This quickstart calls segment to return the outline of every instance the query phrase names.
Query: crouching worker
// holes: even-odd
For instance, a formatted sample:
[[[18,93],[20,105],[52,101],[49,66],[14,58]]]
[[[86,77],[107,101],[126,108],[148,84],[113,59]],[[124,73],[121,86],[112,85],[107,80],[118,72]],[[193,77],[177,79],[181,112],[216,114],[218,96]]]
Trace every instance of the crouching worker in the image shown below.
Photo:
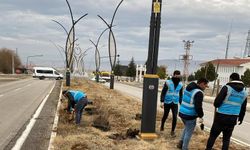
[[[84,108],[88,103],[87,95],[83,92],[78,90],[64,90],[62,93],[64,97],[66,97],[68,100],[68,105],[67,110],[70,114],[73,111],[75,111],[75,123],[79,125],[81,120],[82,114]]]

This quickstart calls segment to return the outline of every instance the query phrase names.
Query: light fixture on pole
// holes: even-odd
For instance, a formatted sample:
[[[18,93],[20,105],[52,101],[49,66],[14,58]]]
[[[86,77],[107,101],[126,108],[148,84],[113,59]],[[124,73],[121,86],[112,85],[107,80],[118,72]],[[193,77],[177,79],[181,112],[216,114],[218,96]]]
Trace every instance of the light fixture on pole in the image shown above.
[[[42,55],[35,55],[27,56],[26,63],[26,69],[28,69],[28,64],[29,58],[34,57],[42,57],[44,55],[40,54]]]

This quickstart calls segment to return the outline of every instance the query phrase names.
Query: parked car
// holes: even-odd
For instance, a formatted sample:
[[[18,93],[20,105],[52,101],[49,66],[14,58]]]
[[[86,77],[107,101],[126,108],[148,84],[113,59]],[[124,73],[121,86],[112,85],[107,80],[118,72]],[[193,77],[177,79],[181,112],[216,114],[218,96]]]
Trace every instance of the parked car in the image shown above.
[[[58,71],[51,67],[33,67],[33,77],[36,78],[40,78],[38,79],[42,80],[46,78],[53,78],[58,80],[63,79],[63,75],[59,73],[58,72]]]
[[[102,77],[99,77],[99,82],[102,83],[106,83],[106,80],[102,79]],[[90,80],[95,81],[96,81],[96,77],[94,77]]]

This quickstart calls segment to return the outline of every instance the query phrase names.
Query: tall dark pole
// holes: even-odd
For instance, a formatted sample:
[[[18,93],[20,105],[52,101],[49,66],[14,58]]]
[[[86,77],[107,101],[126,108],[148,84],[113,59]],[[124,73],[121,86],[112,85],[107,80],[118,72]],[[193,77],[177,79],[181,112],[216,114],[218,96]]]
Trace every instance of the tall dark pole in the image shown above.
[[[95,56],[96,70],[96,82],[99,82],[99,76],[100,62],[100,55],[98,47],[100,39],[105,32],[106,31],[110,28],[106,28],[106,29],[102,31],[102,32],[99,36],[97,40],[96,45],[91,39],[90,41],[95,47],[96,48],[95,51]]]
[[[77,39],[75,37],[75,26],[81,19],[87,15],[87,14],[84,15],[79,18],[75,21],[73,15],[72,10],[68,1],[69,0],[66,0],[67,6],[68,6],[71,18],[72,25],[69,31],[69,33],[66,29],[62,24],[57,21],[53,20],[52,21],[56,22],[58,24],[63,28],[67,35],[67,37],[65,47],[65,51],[66,71],[66,86],[70,86],[70,71],[72,71],[73,61],[74,48],[75,42]]]
[[[116,43],[114,34],[112,30],[113,22],[117,11],[120,5],[122,4],[123,0],[121,0],[119,4],[117,6],[112,17],[111,23],[109,25],[99,14],[98,16],[107,26],[109,29],[109,39],[108,44],[109,56],[111,68],[110,83],[110,89],[114,89],[114,76],[113,71],[114,73],[114,67],[116,63],[117,49],[116,51],[117,46],[116,48]]]
[[[147,68],[146,75],[144,75],[143,89],[143,93],[142,114],[141,129],[141,133],[140,135],[142,139],[153,139],[157,137],[155,133],[156,114],[157,108],[157,104],[158,84],[159,80],[158,82],[159,77],[156,74],[158,58],[158,54],[159,42],[160,33],[161,15],[161,6],[162,0],[152,0],[152,8],[150,26],[149,42],[148,51],[148,57],[146,67]]]

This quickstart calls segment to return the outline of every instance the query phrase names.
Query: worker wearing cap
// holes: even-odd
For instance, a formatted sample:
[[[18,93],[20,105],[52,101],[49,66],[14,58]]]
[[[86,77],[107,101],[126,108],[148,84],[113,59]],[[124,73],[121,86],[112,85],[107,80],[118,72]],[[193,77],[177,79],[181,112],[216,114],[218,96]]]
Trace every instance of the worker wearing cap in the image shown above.
[[[239,74],[237,73],[232,73],[230,76],[230,82],[223,86],[221,90],[215,99],[214,104],[215,109],[216,107],[216,111],[214,121],[211,129],[209,138],[207,142],[206,150],[211,150],[217,137],[218,137],[221,132],[223,133],[223,139],[222,150],[226,150],[229,148],[230,140],[233,131],[236,124],[237,124],[237,120],[239,125],[241,124],[244,118],[246,110],[247,100],[247,93],[244,85],[240,78]]]
[[[83,92],[78,90],[64,90],[62,93],[64,97],[66,97],[68,100],[68,104],[67,111],[71,113],[73,109],[75,112],[75,123],[79,125],[81,120],[82,114],[84,108],[88,103],[87,97],[86,93]]]

